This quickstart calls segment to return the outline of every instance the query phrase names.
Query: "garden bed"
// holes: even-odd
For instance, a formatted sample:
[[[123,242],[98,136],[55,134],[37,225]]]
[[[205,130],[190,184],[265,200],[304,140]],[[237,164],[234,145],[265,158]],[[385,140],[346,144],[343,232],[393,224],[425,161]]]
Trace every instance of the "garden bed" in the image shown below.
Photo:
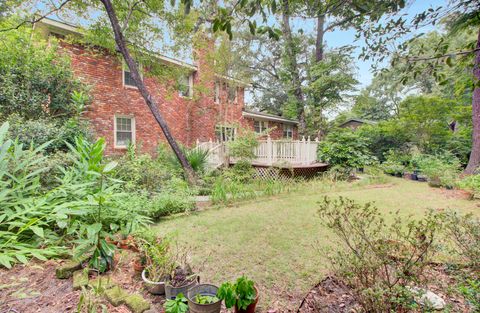
[[[356,301],[351,289],[338,278],[334,276],[328,276],[310,290],[301,303],[297,313],[344,313],[361,312],[361,305]],[[447,302],[445,308],[448,312],[467,313],[474,312],[473,308],[469,306],[468,302],[453,288],[458,282],[455,275],[449,272],[446,266],[442,265],[432,266],[425,275],[432,277],[431,281],[436,282],[425,287],[439,296]],[[425,312],[420,305],[418,310],[412,312]]]

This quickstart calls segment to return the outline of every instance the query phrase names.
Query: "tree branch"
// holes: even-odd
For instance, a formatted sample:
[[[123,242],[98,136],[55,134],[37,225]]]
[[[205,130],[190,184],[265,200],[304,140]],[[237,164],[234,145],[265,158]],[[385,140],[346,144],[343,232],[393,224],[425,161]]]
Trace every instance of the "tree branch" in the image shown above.
[[[480,50],[480,48],[476,48],[476,49],[465,51],[460,51],[446,54],[429,57],[419,57],[411,58],[404,56],[401,57],[405,59],[409,62],[427,61],[432,60],[444,58],[448,57],[452,57],[460,55],[466,55],[470,54],[475,53]]]
[[[28,23],[30,24],[34,24],[42,20],[51,14],[56,12],[62,9],[67,3],[71,1],[72,0],[65,0],[65,1],[61,3],[58,7],[56,7],[45,14],[37,18],[32,19],[31,21],[27,20],[25,20],[20,23],[16,26],[4,29],[0,29],[0,32],[3,32],[10,31],[18,29],[24,25]]]

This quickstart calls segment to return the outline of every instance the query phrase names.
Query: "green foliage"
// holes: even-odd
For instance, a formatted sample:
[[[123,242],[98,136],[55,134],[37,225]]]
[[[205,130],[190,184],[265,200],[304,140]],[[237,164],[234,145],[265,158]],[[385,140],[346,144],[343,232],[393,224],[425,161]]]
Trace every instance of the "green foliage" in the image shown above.
[[[103,157],[105,143],[103,138],[92,144],[81,138],[77,138],[75,147],[70,145],[72,154],[73,166],[65,170],[61,185],[71,193],[75,192],[74,197],[79,202],[72,213],[80,214],[82,219],[80,223],[73,221],[68,226],[68,233],[75,233],[76,237],[75,258],[91,253],[90,266],[102,272],[112,267],[114,246],[106,241],[105,237],[113,237],[112,233],[121,230],[128,233],[145,225],[150,220],[140,211],[144,208],[131,207],[127,210],[121,210],[120,203],[124,203],[127,196],[120,192],[120,182],[110,177],[116,165],[115,161],[105,164]],[[83,188],[78,188],[79,184]],[[68,223],[68,220],[63,222]]]
[[[385,173],[396,176],[402,176],[405,171],[410,166],[411,158],[410,154],[403,153],[391,150],[386,153],[385,160],[381,165]]]
[[[35,148],[24,149],[24,145],[6,138],[9,126],[6,122],[0,128],[0,184],[2,192],[0,192],[0,205],[2,209],[0,215],[0,264],[8,268],[16,262],[27,263],[29,258],[33,257],[42,260],[61,254],[64,249],[61,244],[56,244],[61,237],[53,230],[58,227],[57,223],[64,214],[60,205],[68,206],[73,203],[66,201],[60,204],[57,194],[53,192],[41,193],[40,178],[47,169],[39,165],[46,159],[42,154],[48,143]]]
[[[80,138],[76,140],[75,146],[69,144],[71,151],[71,165],[58,168],[59,173],[56,179],[56,185],[51,188],[42,188],[41,183],[42,176],[50,168],[44,163],[47,158],[42,155],[47,144],[27,149],[20,143],[6,139],[9,124],[4,124],[0,130],[0,174],[2,189],[0,200],[3,209],[0,218],[0,231],[2,235],[0,241],[0,263],[7,267],[18,261],[24,263],[32,256],[42,260],[65,253],[67,247],[75,246],[75,256],[92,255],[90,265],[100,271],[105,271],[111,264],[111,259],[114,247],[105,241],[106,236],[113,236],[112,233],[121,230],[127,233],[145,225],[149,220],[142,212],[143,208],[127,201],[129,196],[120,192],[120,183],[110,176],[116,163],[105,163],[103,159],[104,140],[100,140],[92,144]],[[127,211],[123,205],[129,206]]]
[[[146,232],[136,234],[136,237],[140,250],[145,257],[146,261],[146,265],[145,269],[147,273],[147,278],[154,282],[159,282],[166,278],[174,269],[176,265],[171,245],[172,245],[172,239],[167,237],[162,238]]]
[[[135,150],[130,149],[128,153],[118,159],[118,165],[115,172],[115,177],[125,182],[125,188],[130,191],[146,191],[150,193],[159,192],[163,189],[164,184],[160,182],[167,182],[177,173],[173,172],[168,162],[159,158],[155,159],[148,154],[137,155]]]
[[[457,182],[457,186],[462,189],[463,189],[472,193],[473,197],[477,199],[480,198],[480,177],[479,173],[474,175],[469,175]]]
[[[220,301],[216,296],[203,295],[197,294],[195,297],[194,301],[199,304],[211,304]]]
[[[199,174],[204,173],[206,169],[208,158],[209,151],[201,149],[195,148],[191,148],[181,147],[181,149],[190,165],[191,165],[194,171]],[[174,169],[180,172],[181,167],[178,158],[173,154],[173,150],[168,154],[167,158]]]
[[[237,279],[235,283],[227,282],[223,283],[218,290],[217,297],[225,301],[225,305],[227,308],[231,308],[235,306],[238,309],[242,310],[246,310],[247,307],[254,302],[257,295],[257,292],[254,286],[254,282],[246,277],[242,276]]]
[[[361,168],[374,162],[375,158],[369,152],[365,139],[355,132],[350,130],[343,129],[331,133],[327,136],[326,140],[321,142],[319,145],[318,154],[318,158],[323,161],[328,163],[333,166],[341,166],[351,171],[356,168]]]
[[[260,136],[253,131],[245,129],[241,129],[236,139],[227,143],[228,147],[228,151],[229,155],[242,161],[248,162],[255,158],[254,149],[259,145],[258,138]]]
[[[416,165],[420,170],[422,174],[426,175],[430,184],[437,187],[441,186],[449,188],[453,188],[460,172],[460,162],[456,157],[449,153],[443,153],[445,154],[429,155],[418,154],[413,156],[412,163]]]
[[[188,307],[187,300],[183,294],[184,293],[179,293],[176,297],[175,299],[167,299],[163,306],[165,308],[165,312],[168,313],[185,313],[188,311]]]
[[[326,197],[320,203],[318,213],[323,223],[334,232],[339,241],[339,250],[329,256],[332,265],[340,276],[353,288],[353,292],[365,311],[370,312],[396,312],[412,309],[413,297],[407,286],[420,283],[423,271],[428,264],[435,251],[434,241],[440,226],[439,217],[430,212],[424,219],[416,221],[412,220],[407,221],[396,212],[392,225],[388,226],[379,210],[370,203],[362,205],[351,200],[340,197],[334,201]]]
[[[73,143],[75,137],[87,133],[86,123],[81,121],[79,117],[89,100],[85,87],[75,78],[66,54],[60,54],[55,39],[51,37],[48,43],[43,41],[28,28],[19,28],[21,29],[0,33],[0,40],[5,48],[0,51],[0,122],[9,121],[11,135],[26,145],[33,143],[37,145],[52,141],[45,151],[50,152],[60,149],[67,150],[65,142]],[[0,23],[0,28],[4,24]]]
[[[476,269],[480,269],[480,220],[472,214],[467,214],[463,215],[453,212],[446,212],[443,216],[445,226],[446,236],[449,240],[453,241],[456,252],[472,267]]]
[[[480,311],[480,280],[478,279],[470,278],[472,279],[468,279],[463,283],[458,286],[458,289],[472,307],[474,312]]]
[[[147,208],[147,214],[155,221],[156,221],[163,217],[174,214],[191,211],[195,208],[195,202],[193,198],[191,192],[179,190],[174,192],[163,192],[153,196],[147,200],[145,204]]]

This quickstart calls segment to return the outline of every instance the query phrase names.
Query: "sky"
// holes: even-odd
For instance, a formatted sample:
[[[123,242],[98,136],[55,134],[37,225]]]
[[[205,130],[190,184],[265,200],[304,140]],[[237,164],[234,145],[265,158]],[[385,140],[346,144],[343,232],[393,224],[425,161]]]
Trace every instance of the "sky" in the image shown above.
[[[325,37],[326,45],[332,48],[339,47],[350,44],[361,46],[361,42],[354,43],[355,37],[355,32],[352,30],[337,30],[333,32],[327,33]],[[406,9],[406,13],[410,18],[426,10],[431,7],[445,6],[449,2],[446,0],[415,0]],[[355,53],[356,65],[358,69],[358,76],[357,78],[360,83],[360,87],[364,87],[369,85],[373,77],[373,73],[371,71],[371,67],[372,63],[358,60],[360,49],[358,47]],[[430,27],[425,27],[418,31],[430,31],[435,28],[431,25]]]

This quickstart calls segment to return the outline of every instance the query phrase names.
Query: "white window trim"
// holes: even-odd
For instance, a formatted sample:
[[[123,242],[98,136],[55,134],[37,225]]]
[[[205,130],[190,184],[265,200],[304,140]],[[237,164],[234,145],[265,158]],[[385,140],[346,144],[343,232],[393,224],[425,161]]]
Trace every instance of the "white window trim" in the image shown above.
[[[220,102],[220,97],[221,83],[219,81],[215,81],[214,90],[214,102],[217,104],[221,103]]]
[[[132,139],[131,144],[135,145],[136,137],[136,128],[135,117],[131,115],[127,115],[115,114],[114,117],[114,148],[117,149],[124,149],[128,147],[127,145],[117,145],[117,118],[126,118],[131,119],[132,137]]]
[[[263,133],[264,131],[268,129],[268,121],[264,120],[260,120],[256,119],[258,120],[254,120],[254,132],[255,130],[255,122],[259,122],[260,124],[260,130],[259,134]]]
[[[122,84],[124,88],[138,89],[138,87],[136,86],[126,85],[125,82],[125,71],[131,72],[124,60],[122,60]],[[138,67],[141,79],[143,80],[142,65],[140,64],[139,63]]]
[[[290,137],[286,136],[283,136],[283,138],[289,139],[293,139],[294,131],[294,129],[292,125],[287,124],[283,124],[283,133],[284,135],[286,131],[288,134],[288,130],[290,131],[291,135]]]
[[[181,95],[180,90],[178,93],[179,97],[188,99],[193,97],[193,85],[194,81],[193,77],[193,73],[190,73],[188,76],[188,82],[189,86],[188,92],[188,96],[185,96]]]

